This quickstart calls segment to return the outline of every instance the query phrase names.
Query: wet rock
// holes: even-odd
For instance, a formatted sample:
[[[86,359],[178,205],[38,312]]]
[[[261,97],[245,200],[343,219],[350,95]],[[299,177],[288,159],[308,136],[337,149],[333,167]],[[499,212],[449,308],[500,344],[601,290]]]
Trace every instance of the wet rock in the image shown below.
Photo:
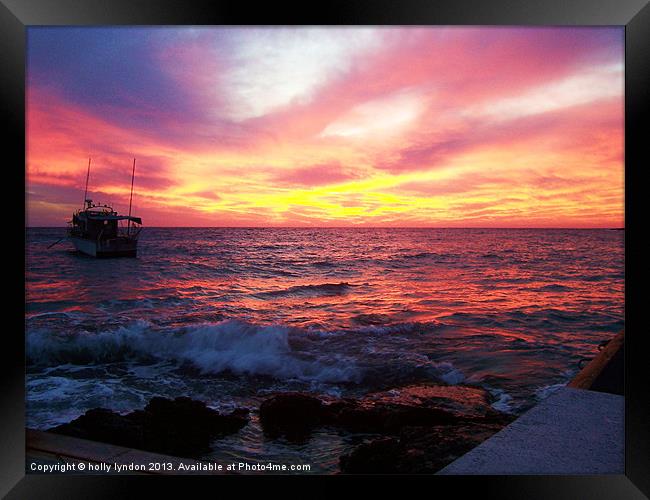
[[[278,394],[264,401],[260,407],[260,421],[265,432],[272,436],[277,435],[305,439],[314,428],[328,426],[349,432],[374,434],[378,437],[357,447],[350,453],[340,457],[341,471],[345,473],[433,473],[468,451],[512,421],[513,417],[496,411],[490,406],[491,400],[489,393],[479,387],[423,384],[369,394],[360,399],[320,397],[301,393]]]
[[[387,474],[400,472],[396,459],[396,454],[400,452],[400,444],[398,440],[394,438],[379,438],[359,446],[351,453],[340,457],[340,468],[343,473],[356,473],[360,474],[369,473]]]
[[[355,406],[343,409],[333,421],[334,425],[349,431],[383,433],[395,433],[405,426],[450,424],[458,420],[455,415],[445,410],[418,406],[403,405],[379,402],[370,404],[363,402]]]
[[[138,449],[178,456],[197,457],[210,450],[210,442],[215,438],[236,432],[248,423],[248,409],[237,409],[228,414],[223,414],[209,408],[202,402],[185,397],[180,397],[173,400],[159,397],[151,399],[145,408],[124,415],[105,409],[93,409],[69,423],[50,429],[51,432]]]
[[[398,434],[397,440],[389,448],[383,440],[372,441],[361,446],[340,458],[341,471],[345,473],[434,473],[464,454],[497,432],[513,420],[513,416],[498,412],[491,407],[491,398],[488,392],[478,387],[464,386],[419,385],[369,395],[364,398],[364,404],[386,410],[391,419],[386,421],[385,432]]]
[[[96,441],[134,448],[142,449],[144,445],[143,429],[139,424],[124,416],[105,408],[96,408],[90,410],[71,422],[49,429],[50,432]]]
[[[209,408],[202,402],[183,397],[172,400],[156,397],[151,400],[142,412],[132,412],[130,418],[139,421],[143,428],[145,444],[149,450],[171,453],[163,450],[174,450],[173,454],[184,455],[196,455],[209,451],[210,441],[214,438],[236,432],[248,423],[247,410],[241,409],[235,410],[229,414],[222,414]]]
[[[490,407],[489,393],[479,388],[464,386],[419,385],[406,387],[395,390],[370,394],[360,399],[335,399],[299,393],[278,394],[264,401],[260,407],[260,420],[266,434],[305,435],[311,430],[322,425],[332,426],[352,432],[364,432],[384,434],[396,434],[405,427],[420,426],[452,425],[475,420],[480,421],[501,422],[505,417]]]
[[[423,385],[411,385],[387,391],[368,394],[363,401],[377,405],[393,405],[399,407],[405,407],[440,410],[461,419],[483,418],[502,415],[491,407],[491,397],[487,391],[479,387],[456,385],[421,384]]]
[[[501,424],[468,423],[451,426],[407,427],[402,430],[398,438],[379,438],[363,444],[354,449],[351,453],[341,456],[339,462],[342,473],[359,474],[407,474],[434,473],[469,451],[502,428]]]
[[[259,411],[260,422],[265,432],[272,436],[284,435],[289,438],[298,439],[306,437],[312,429],[324,423],[326,417],[323,402],[319,398],[302,393],[290,392],[275,395],[261,403]]]

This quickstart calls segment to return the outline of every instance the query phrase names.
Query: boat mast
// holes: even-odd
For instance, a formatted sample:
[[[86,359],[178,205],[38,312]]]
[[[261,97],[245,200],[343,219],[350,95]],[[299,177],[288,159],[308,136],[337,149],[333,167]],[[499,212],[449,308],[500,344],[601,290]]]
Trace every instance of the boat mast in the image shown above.
[[[131,210],[132,204],[133,187],[134,183],[134,176],[136,159],[134,157],[133,162],[132,177],[131,188],[129,206],[129,212],[128,216],[129,216],[128,222],[127,235],[130,235]]]
[[[84,207],[84,210],[86,206],[87,194],[89,178],[89,175],[91,163],[91,159],[89,156],[89,159],[87,171],[87,175],[85,188],[84,199],[82,206],[83,209]]]

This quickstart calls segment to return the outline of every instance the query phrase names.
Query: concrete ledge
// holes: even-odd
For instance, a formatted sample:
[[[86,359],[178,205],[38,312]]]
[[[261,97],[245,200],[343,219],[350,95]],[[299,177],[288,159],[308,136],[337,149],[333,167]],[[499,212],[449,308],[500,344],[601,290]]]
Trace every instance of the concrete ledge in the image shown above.
[[[624,396],[565,387],[556,392],[508,426],[466,454],[439,471],[442,476],[455,474],[476,475],[557,474],[567,475],[624,474]]]

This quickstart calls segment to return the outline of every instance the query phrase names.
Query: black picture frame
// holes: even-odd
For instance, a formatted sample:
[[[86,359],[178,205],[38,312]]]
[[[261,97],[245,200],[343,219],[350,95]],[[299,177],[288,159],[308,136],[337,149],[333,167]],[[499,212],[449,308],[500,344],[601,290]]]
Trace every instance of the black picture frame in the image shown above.
[[[289,25],[364,25],[625,25],[625,133],[626,343],[626,411],[625,474],[608,476],[409,476],[410,480],[435,482],[431,494],[438,494],[438,487],[443,485],[462,497],[469,487],[485,495],[501,498],[591,498],[642,498],[650,493],[650,425],[647,362],[643,347],[644,325],[640,316],[644,298],[635,284],[643,282],[642,220],[641,176],[648,163],[644,122],[648,120],[650,85],[650,7],[646,0],[400,0],[330,0],[319,4],[289,3],[283,8],[276,3],[254,4],[231,0],[0,0],[0,93],[5,125],[4,180],[20,186],[8,191],[24,194],[25,175],[25,69],[26,27],[37,25]],[[24,329],[24,249],[15,241],[25,228],[24,215],[4,196],[6,244],[14,251],[5,257],[3,271],[14,271],[16,283],[6,289],[5,313],[13,320],[3,333],[0,398],[2,402],[0,493],[8,498],[117,498],[134,496],[133,486],[145,486],[151,496],[158,487],[173,492],[169,479],[117,476],[25,475],[25,358],[24,337],[16,333]],[[219,477],[219,485],[266,481],[268,477]],[[338,484],[350,477],[327,477],[325,482]],[[215,483],[203,478],[193,477],[212,489]],[[309,477],[292,478],[304,485]],[[386,478],[373,476],[380,487]],[[187,493],[185,481],[181,488]]]

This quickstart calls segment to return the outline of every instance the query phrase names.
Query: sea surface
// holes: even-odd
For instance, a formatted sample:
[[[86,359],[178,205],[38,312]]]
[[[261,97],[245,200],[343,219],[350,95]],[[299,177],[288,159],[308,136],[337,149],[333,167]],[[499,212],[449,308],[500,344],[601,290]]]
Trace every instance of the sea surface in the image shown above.
[[[451,229],[145,228],[141,234],[138,258],[97,260],[75,253],[68,241],[46,248],[65,234],[63,228],[27,229],[26,310],[27,393],[27,426],[43,429],[72,420],[90,408],[105,407],[124,412],[143,407],[152,396],[191,396],[224,411],[239,405],[256,410],[263,399],[275,391],[296,390],[350,397],[424,381],[482,386],[491,393],[496,410],[519,414],[568,382],[579,370],[580,359],[596,355],[598,345],[624,327],[624,232],[615,230]],[[365,438],[320,430],[307,442],[299,444],[264,437],[254,412],[252,423],[237,434],[214,442],[212,460],[244,459],[253,462],[310,463],[314,472],[333,472],[338,469],[338,457]]]

